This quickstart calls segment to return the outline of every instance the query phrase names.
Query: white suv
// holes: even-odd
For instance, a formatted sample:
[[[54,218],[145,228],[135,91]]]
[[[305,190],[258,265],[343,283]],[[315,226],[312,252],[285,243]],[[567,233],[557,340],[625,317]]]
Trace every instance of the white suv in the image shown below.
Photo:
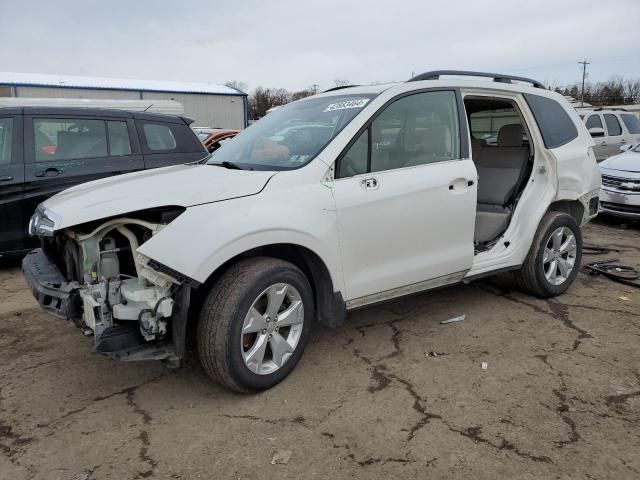
[[[588,110],[580,108],[579,113],[585,124],[595,143],[594,151],[597,161],[599,162],[611,156],[619,154],[621,147],[634,145],[640,143],[640,120],[632,113],[620,108],[612,109],[597,108]]]
[[[590,135],[573,108],[561,96],[528,79],[474,72],[440,71],[420,75],[405,83],[335,89],[282,107],[263,118],[204,161],[91,182],[67,190],[43,202],[31,220],[30,232],[41,237],[42,246],[25,257],[22,270],[44,310],[73,321],[95,340],[94,351],[122,360],[163,360],[174,366],[184,357],[187,332],[194,331],[201,363],[212,378],[237,391],[265,390],[284,379],[300,359],[313,321],[334,327],[344,322],[346,311],[416,292],[512,270],[525,290],[545,298],[560,294],[571,285],[580,267],[582,242],[580,226],[597,214],[600,179]],[[479,138],[497,133],[497,146],[488,145]]]

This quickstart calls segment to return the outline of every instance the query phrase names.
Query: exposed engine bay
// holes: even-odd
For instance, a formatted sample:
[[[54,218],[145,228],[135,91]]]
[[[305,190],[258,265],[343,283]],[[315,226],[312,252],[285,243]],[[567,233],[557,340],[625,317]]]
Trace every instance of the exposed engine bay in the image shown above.
[[[185,282],[184,278],[161,271],[161,266],[154,266],[153,261],[137,252],[138,247],[160,231],[184,209],[170,209],[93,222],[42,236],[42,250],[38,249],[26,257],[23,266],[26,275],[39,276],[44,272],[55,276],[57,269],[60,281],[50,281],[48,294],[37,296],[44,308],[58,316],[72,320],[87,335],[95,338],[94,351],[123,359],[141,359],[132,354],[147,356],[151,359],[179,359],[171,343],[170,324],[175,311],[175,296]],[[57,296],[56,291],[65,293]]]

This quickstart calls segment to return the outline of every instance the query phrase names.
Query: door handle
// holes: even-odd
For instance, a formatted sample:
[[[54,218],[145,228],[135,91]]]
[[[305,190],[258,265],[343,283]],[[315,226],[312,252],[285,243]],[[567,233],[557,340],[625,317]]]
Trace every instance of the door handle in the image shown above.
[[[623,144],[626,143],[627,143],[625,139],[623,139],[619,142]]]
[[[606,145],[606,141],[602,141],[601,140],[600,145]]]
[[[374,177],[370,177],[368,178],[364,178],[360,181],[361,185],[364,190],[374,190],[378,188],[378,180]]]
[[[64,170],[53,167],[51,167],[41,171],[35,172],[35,176],[38,177],[54,177],[64,173]]]
[[[13,176],[7,175],[3,176],[0,176],[0,181],[9,181],[13,180]]]
[[[474,185],[474,180],[470,179],[463,178],[459,178],[454,180],[449,184],[448,189],[451,191],[467,191],[467,188]]]

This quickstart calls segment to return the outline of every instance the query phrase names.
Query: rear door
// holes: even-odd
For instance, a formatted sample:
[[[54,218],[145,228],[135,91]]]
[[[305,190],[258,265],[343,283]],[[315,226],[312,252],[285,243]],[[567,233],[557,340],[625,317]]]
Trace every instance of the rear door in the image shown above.
[[[608,157],[608,144],[606,138],[606,131],[600,114],[595,113],[588,116],[585,121],[585,125],[588,130],[594,128],[603,129],[603,133],[594,135],[593,133],[591,134],[595,143],[594,152],[597,161],[602,161]]]
[[[603,116],[605,122],[607,134],[604,140],[605,144],[603,146],[606,154],[606,158],[620,153],[620,148],[624,143],[624,139],[622,127],[618,118],[615,114],[608,113],[604,113]]]
[[[348,306],[355,306],[460,280],[471,267],[473,259],[473,240],[476,210],[476,170],[468,154],[466,125],[459,95],[449,90],[416,93],[399,98],[385,107],[355,139],[337,162],[334,190],[339,226],[339,232]]]
[[[28,217],[26,218],[25,211],[22,201],[24,177],[24,171],[22,141],[22,116],[18,114],[12,115],[0,114],[0,246],[0,257],[7,253],[24,249],[24,239]]]
[[[186,163],[202,159],[208,154],[203,145],[189,126],[184,123],[165,122],[145,119],[136,119],[136,125],[144,158],[145,168],[155,168]]]
[[[140,170],[144,168],[144,162],[137,143],[130,140],[135,134],[133,121],[125,118],[113,117],[54,115],[33,115],[25,115],[25,185],[24,194],[27,207],[32,212],[40,202],[65,189],[78,184],[101,178]]]
[[[625,128],[624,136],[626,143],[634,145],[640,143],[640,120],[632,113],[621,113],[620,117]]]

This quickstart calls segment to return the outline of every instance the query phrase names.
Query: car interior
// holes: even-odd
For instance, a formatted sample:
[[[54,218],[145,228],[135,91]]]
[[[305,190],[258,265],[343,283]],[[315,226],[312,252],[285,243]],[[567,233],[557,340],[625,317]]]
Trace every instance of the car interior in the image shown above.
[[[465,97],[464,101],[470,130],[472,157],[478,173],[477,211],[474,238],[476,251],[483,251],[490,248],[507,228],[519,197],[522,192],[531,173],[533,162],[533,154],[526,125],[515,103],[505,99],[481,97]]]

